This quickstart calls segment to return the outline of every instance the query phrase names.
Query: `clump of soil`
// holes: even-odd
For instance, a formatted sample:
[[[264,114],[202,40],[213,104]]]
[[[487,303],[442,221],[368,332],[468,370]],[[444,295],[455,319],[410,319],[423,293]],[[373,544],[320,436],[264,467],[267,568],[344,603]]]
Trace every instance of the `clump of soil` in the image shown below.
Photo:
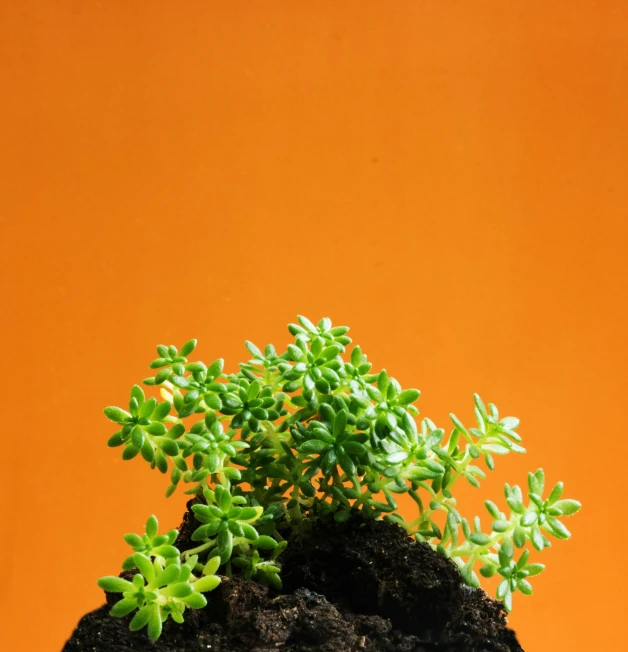
[[[132,615],[122,619],[110,617],[107,612],[120,595],[107,594],[108,604],[82,618],[62,652],[148,651],[155,652],[302,652],[318,650],[329,652],[523,652],[514,632],[507,628],[504,608],[480,589],[471,589],[463,584],[458,569],[450,560],[440,557],[428,545],[413,542],[399,526],[381,521],[363,521],[354,519],[342,524],[326,519],[311,519],[281,556],[284,590],[279,594],[241,578],[225,579],[215,591],[207,594],[208,606],[201,610],[185,610],[185,624],[177,625],[168,619],[160,639],[153,645],[144,632],[130,632],[127,627]],[[178,544],[181,550],[189,548],[193,521],[189,511],[182,524]]]

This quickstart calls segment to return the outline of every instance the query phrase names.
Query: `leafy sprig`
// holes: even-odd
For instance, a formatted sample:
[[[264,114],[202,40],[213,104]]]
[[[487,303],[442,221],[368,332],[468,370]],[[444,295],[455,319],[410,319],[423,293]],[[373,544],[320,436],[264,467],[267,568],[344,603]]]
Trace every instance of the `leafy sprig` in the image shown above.
[[[124,536],[125,542],[134,550],[134,554],[126,559],[123,563],[123,570],[129,570],[135,568],[136,559],[133,555],[137,553],[141,554],[149,558],[154,558],[163,564],[168,559],[178,557],[180,553],[173,545],[178,535],[178,531],[173,529],[164,534],[158,535],[158,519],[152,514],[146,522],[145,533],[141,535],[131,533]]]
[[[129,625],[132,632],[147,626],[149,638],[154,641],[161,635],[163,623],[170,617],[177,623],[183,623],[186,608],[198,609],[206,606],[207,601],[203,594],[216,588],[222,580],[216,575],[221,559],[212,556],[203,566],[199,565],[197,556],[190,556],[185,563],[181,563],[179,551],[167,543],[161,543],[161,536],[164,542],[171,541],[173,531],[176,538],[176,530],[157,536],[157,518],[151,515],[147,523],[145,536],[128,535],[124,538],[136,552],[124,562],[127,570],[137,569],[131,580],[120,577],[111,576],[101,577],[97,584],[107,592],[122,593],[122,598],[111,608],[110,615],[117,617],[124,617],[137,610]],[[193,574],[200,571],[200,575]]]
[[[122,602],[133,599],[140,608],[134,626],[149,624],[149,634],[154,637],[169,614],[179,623],[184,609],[202,602],[185,588],[169,589],[171,583],[197,585],[192,572],[238,573],[279,590],[281,586],[279,556],[305,515],[330,514],[339,522],[358,514],[365,518],[383,518],[403,526],[410,535],[456,561],[467,584],[479,587],[480,577],[502,576],[496,594],[510,611],[514,593],[531,594],[530,578],[542,572],[544,565],[529,561],[530,555],[551,545],[549,537],[567,539],[570,535],[561,518],[578,512],[581,503],[563,498],[561,482],[543,499],[545,479],[542,469],[528,475],[527,503],[519,486],[505,486],[507,514],[490,501],[485,502],[492,521],[486,532],[477,516],[470,522],[458,512],[453,488],[461,478],[476,488],[495,465],[495,456],[524,452],[516,417],[500,417],[497,408],[474,395],[475,426],[467,427],[452,413],[450,433],[427,418],[418,419],[419,389],[405,388],[385,370],[375,372],[359,345],[349,349],[348,327],[334,327],[326,317],[316,324],[303,317],[288,327],[295,340],[280,354],[271,343],[262,349],[247,340],[246,347],[251,356],[235,373],[225,374],[222,358],[209,364],[187,360],[197,345],[192,339],[180,347],[159,345],[151,367],[159,371],[143,382],[149,387],[159,386],[162,402],[146,396],[138,385],[133,387],[128,411],[109,406],[104,414],[121,427],[109,440],[109,446],[123,446],[124,460],[139,455],[164,474],[171,468],[168,496],[182,483],[203,501],[192,507],[199,524],[191,538],[200,545],[182,554],[173,546],[177,531],[157,536],[155,520],[148,519],[145,535],[126,535],[134,552],[122,565],[144,578],[132,589],[125,583]],[[407,493],[417,506],[417,517],[407,522],[398,511],[396,495]],[[199,586],[212,587],[218,583],[206,580]]]

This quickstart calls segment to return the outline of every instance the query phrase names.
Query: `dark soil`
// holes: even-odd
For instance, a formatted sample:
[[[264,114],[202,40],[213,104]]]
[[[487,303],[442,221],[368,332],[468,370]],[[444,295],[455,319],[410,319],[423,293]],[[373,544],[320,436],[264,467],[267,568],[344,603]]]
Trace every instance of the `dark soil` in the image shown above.
[[[239,579],[224,580],[216,590],[207,594],[208,606],[201,610],[185,610],[185,624],[177,625],[169,619],[159,640],[153,645],[144,631],[132,633],[127,629],[131,616],[114,620],[107,612],[120,595],[107,594],[108,604],[82,618],[62,652],[148,651],[155,652],[301,652],[318,650],[322,652],[523,652],[513,631],[506,627],[506,614],[500,604],[481,590],[470,589],[463,584],[457,567],[450,561],[439,556],[427,545],[413,542],[399,526],[380,521],[366,523],[356,520],[341,524],[326,520],[310,520],[303,533],[294,540],[282,555],[284,591],[279,595],[251,581]],[[178,545],[182,550],[190,547],[188,539],[192,529],[188,513],[182,525]]]

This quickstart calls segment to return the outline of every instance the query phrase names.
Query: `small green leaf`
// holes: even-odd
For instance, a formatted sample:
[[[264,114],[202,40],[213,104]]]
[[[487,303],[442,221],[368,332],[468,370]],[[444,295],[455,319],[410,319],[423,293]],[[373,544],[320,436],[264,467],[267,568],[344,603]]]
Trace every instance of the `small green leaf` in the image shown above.
[[[155,398],[151,397],[150,399],[142,404],[139,411],[139,417],[143,419],[144,418],[149,418],[153,413],[158,403]]]
[[[135,399],[138,406],[143,404],[145,400],[145,395],[143,389],[138,385],[134,385],[132,388],[130,393],[131,399]]]
[[[124,539],[127,544],[134,548],[143,547],[144,543],[141,537],[136,534],[131,533],[124,535]]]
[[[544,472],[542,468],[539,468],[535,473],[536,480],[539,488],[538,494],[541,495],[543,494],[545,482],[545,476]]]
[[[122,459],[126,461],[132,459],[139,453],[140,449],[129,443],[124,449],[122,455]]]
[[[158,422],[153,422],[146,426],[145,425],[145,430],[151,435],[156,436],[160,436],[165,435],[167,431],[166,427],[164,423]],[[136,426],[137,429],[140,426]]]
[[[350,512],[346,510],[342,510],[334,513],[334,520],[337,522],[341,522],[339,523],[346,522],[351,517],[351,513]]]
[[[564,524],[556,518],[552,517],[548,517],[546,522],[548,531],[557,538],[566,540],[570,538],[571,534]]]
[[[510,449],[503,445],[499,444],[494,444],[488,443],[482,445],[482,450],[488,452],[500,455],[504,455],[508,453]]]
[[[261,507],[256,508],[254,507],[243,507],[237,516],[237,520],[243,522],[254,522],[261,515],[262,509]]]
[[[227,527],[219,529],[217,541],[218,547],[222,564],[227,563],[231,556],[233,547],[233,536]]]
[[[323,350],[322,355],[323,359],[330,361],[337,357],[341,350],[340,346],[334,345],[328,347]]]
[[[108,448],[109,447],[116,447],[121,446],[124,442],[121,431],[119,431],[110,437],[107,443]]]
[[[156,421],[161,421],[166,418],[170,412],[172,407],[172,403],[167,401],[158,404],[155,409],[152,415],[152,419]]]
[[[219,396],[213,394],[207,393],[203,396],[205,403],[210,410],[220,410],[223,404]]]
[[[538,527],[534,526],[531,531],[531,538],[534,548],[539,551],[543,550],[544,546],[543,536],[540,531]]]
[[[474,400],[476,407],[480,414],[485,420],[487,416],[487,414],[486,409],[482,400],[478,394],[476,394],[478,393],[474,394]]]
[[[141,449],[144,442],[144,434],[140,426],[136,425],[133,429],[131,433],[131,442],[136,448]]]
[[[471,560],[465,564],[461,570],[462,576],[466,584],[475,588],[479,588],[480,584],[478,579],[472,569],[473,564]]]
[[[215,489],[216,502],[221,511],[224,513],[228,512],[231,505],[231,497],[229,491],[221,485],[217,485]]]
[[[520,521],[520,524],[525,527],[528,527],[534,524],[537,520],[537,516],[538,516],[537,512],[533,511],[529,511],[523,515]]]
[[[228,524],[229,529],[235,537],[244,537],[244,532],[241,525],[236,521],[229,519]]]
[[[408,389],[401,392],[397,398],[397,404],[403,406],[409,405],[417,400],[420,396],[420,391],[416,389]]]
[[[213,378],[218,378],[222,373],[224,366],[224,361],[221,357],[211,363],[208,369],[207,373],[208,377]]]
[[[301,452],[308,454],[315,453],[320,453],[328,449],[328,444],[322,441],[315,439],[304,442],[298,449]]]
[[[151,604],[145,606],[141,608],[131,621],[128,628],[132,631],[137,631],[145,626],[148,622],[150,618],[151,614],[151,610],[158,606]]]
[[[525,595],[532,595],[533,591],[532,585],[528,581],[524,579],[519,579],[517,582],[517,588]]]
[[[149,583],[154,579],[155,575],[154,569],[152,564],[149,558],[145,555],[141,553],[136,553],[133,555],[133,559],[137,567],[140,572]]]
[[[191,584],[187,582],[179,582],[168,587],[167,592],[170,596],[177,598],[184,598],[191,594],[194,590]],[[166,593],[166,591],[163,592]]]
[[[292,360],[299,362],[304,360],[305,356],[303,352],[299,347],[289,343],[288,347],[288,351]]]
[[[145,439],[141,449],[142,456],[147,462],[152,463],[154,459],[154,448],[151,440],[147,437]]]
[[[256,546],[261,549],[268,550],[275,549],[278,545],[277,541],[269,536],[263,535],[259,536],[255,543]]]
[[[127,615],[133,611],[138,607],[137,599],[122,599],[115,604],[109,613],[113,617],[123,617]]]
[[[217,555],[209,559],[205,565],[203,569],[203,575],[214,575],[217,571],[220,565],[220,559]]]
[[[188,341],[182,346],[180,354],[183,356],[187,356],[191,353],[192,353],[195,348],[197,343],[197,339],[192,339]]]
[[[466,428],[458,418],[452,413],[449,414],[450,418],[458,430],[464,434],[469,438],[469,434]]]
[[[400,451],[390,454],[386,457],[386,461],[391,464],[397,464],[406,460],[409,456],[408,452],[403,451]]]
[[[503,566],[508,566],[514,554],[514,550],[512,542],[510,539],[504,539],[500,547],[498,555],[500,562]]]
[[[380,371],[377,380],[377,387],[379,391],[383,395],[385,395],[388,388],[389,381],[389,377],[385,369]]]
[[[508,579],[504,579],[499,583],[497,590],[496,595],[498,599],[503,599],[509,590],[510,584]]]
[[[191,608],[197,609],[201,609],[207,605],[207,601],[205,597],[200,593],[195,592],[184,598],[181,601]]]
[[[336,438],[345,431],[347,423],[347,419],[348,413],[346,410],[340,410],[336,415],[333,424],[333,433]]]
[[[498,519],[492,522],[492,527],[493,531],[502,533],[508,531],[511,526],[511,522],[504,520]]]
[[[299,315],[297,318],[302,327],[304,328],[311,333],[316,334],[318,332],[316,328],[312,322],[307,318],[303,316]]]
[[[539,574],[545,569],[545,565],[544,564],[540,564],[536,563],[538,564],[528,564],[525,568],[526,571],[528,571],[528,575],[529,577],[534,576]]]
[[[171,439],[163,439],[158,443],[163,453],[171,457],[176,457],[179,452],[179,448],[176,442]]]
[[[337,454],[338,456],[338,461],[341,467],[345,472],[349,476],[353,476],[356,470],[355,465],[352,459],[343,451],[338,450]]]
[[[166,558],[166,559],[175,558],[179,556],[179,551],[176,547],[169,545],[165,544],[155,548],[150,552],[154,555]]]
[[[104,409],[104,413],[106,417],[110,420],[114,422],[122,425],[128,422],[131,418],[131,414],[126,411],[114,406],[111,406]]]
[[[261,388],[261,384],[257,379],[251,383],[247,391],[247,396],[249,401],[253,400],[259,393]]]
[[[150,640],[154,642],[158,639],[161,634],[162,630],[162,623],[160,610],[158,604],[153,604],[150,608],[150,617],[149,617],[147,629]]]
[[[542,493],[538,482],[534,473],[530,472],[528,474],[528,487],[530,492],[539,495]]]
[[[245,345],[247,349],[255,359],[264,360],[264,356],[260,350],[255,344],[250,341],[246,340]]]
[[[179,577],[181,572],[181,568],[178,564],[173,564],[166,567],[162,572],[158,574],[156,578],[155,583],[158,587],[174,583]]]
[[[469,540],[473,543],[477,545],[483,546],[488,544],[491,540],[490,536],[483,533],[479,533],[471,533]]]
[[[498,423],[504,428],[510,430],[515,430],[519,426],[520,422],[519,418],[513,417],[505,417]]]
[[[133,590],[133,584],[130,582],[121,578],[113,576],[106,576],[98,579],[98,586],[107,592],[116,593],[120,593]]]
[[[563,491],[563,482],[558,482],[554,487],[551,492],[548,498],[548,505],[552,505],[558,501],[562,495]]]
[[[570,499],[565,499],[557,501],[553,504],[553,508],[560,510],[560,514],[565,516],[572,515],[578,512],[581,508],[581,503],[578,501]]]
[[[367,448],[362,444],[356,441],[349,440],[344,442],[343,446],[345,450],[349,453],[353,455],[363,455],[367,453]]]
[[[155,383],[159,385],[166,381],[172,374],[173,373],[171,369],[170,368],[166,368],[161,370],[156,374],[155,379]]]
[[[520,527],[521,526],[516,526],[513,532],[513,542],[516,547],[521,548],[525,545],[526,539],[526,534],[524,528]]]
[[[154,462],[160,472],[164,474],[167,473],[168,468],[168,464],[167,459],[164,455],[160,449],[156,449],[155,452]]]
[[[495,576],[494,575],[496,571],[496,567],[488,564],[480,568],[480,572],[483,577],[489,578],[493,576]]]
[[[220,583],[220,578],[214,575],[206,575],[192,584],[194,590],[200,593],[207,592],[214,590]]]

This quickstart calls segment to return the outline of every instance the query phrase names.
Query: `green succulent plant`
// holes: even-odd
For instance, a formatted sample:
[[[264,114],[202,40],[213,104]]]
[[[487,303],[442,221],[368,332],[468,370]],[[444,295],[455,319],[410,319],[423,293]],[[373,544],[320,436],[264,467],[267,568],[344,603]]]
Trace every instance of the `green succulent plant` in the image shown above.
[[[175,547],[177,530],[158,535],[156,517],[148,518],[145,534],[124,536],[134,552],[123,563],[123,570],[136,573],[132,579],[101,577],[100,587],[123,595],[110,614],[123,617],[138,609],[129,626],[134,630],[147,625],[149,636],[156,640],[167,617],[182,623],[185,608],[201,608],[207,603],[203,594],[217,587],[221,577],[238,573],[278,590],[282,587],[280,555],[305,516],[332,515],[339,523],[353,517],[390,520],[458,565],[465,583],[478,588],[481,577],[501,576],[496,595],[510,612],[514,593],[532,594],[531,579],[545,568],[529,558],[552,544],[549,537],[567,540],[571,535],[561,519],[580,510],[580,502],[562,498],[563,484],[558,482],[544,499],[545,477],[542,468],[528,475],[527,505],[520,487],[505,485],[506,513],[490,500],[485,503],[492,522],[485,532],[478,516],[469,521],[459,513],[452,489],[460,478],[477,488],[485,475],[478,462],[493,470],[496,456],[523,452],[516,417],[500,417],[497,408],[474,395],[475,426],[467,427],[452,413],[449,434],[427,418],[418,419],[419,389],[404,389],[385,369],[375,373],[359,345],[346,352],[351,343],[346,326],[334,327],[327,317],[316,324],[303,317],[288,327],[295,340],[280,355],[270,343],[262,350],[250,341],[245,344],[251,356],[236,373],[226,374],[220,358],[209,365],[188,359],[197,345],[192,339],[180,347],[160,345],[150,368],[159,370],[143,384],[160,389],[161,399],[146,396],[140,386],[133,386],[128,410],[108,406],[104,414],[121,428],[108,441],[110,447],[123,447],[123,460],[140,456],[163,474],[170,472],[169,497],[182,482],[199,501],[191,507],[198,524],[191,538],[198,546],[182,553]],[[416,518],[407,520],[399,513],[396,496],[407,493],[417,506]]]
[[[183,564],[179,551],[168,543],[176,538],[178,532],[174,529],[165,535],[157,535],[158,522],[155,516],[151,516],[147,523],[145,535],[126,535],[125,539],[136,552],[126,560],[124,566],[126,570],[137,569],[131,580],[113,576],[99,578],[98,584],[104,591],[122,594],[122,598],[113,607],[109,614],[115,617],[124,617],[137,610],[129,625],[132,632],[147,626],[150,640],[156,640],[162,632],[162,624],[170,617],[179,624],[184,621],[183,615],[186,608],[198,609],[206,606],[207,601],[203,594],[216,588],[222,580],[215,574],[220,564],[220,557],[212,557],[203,565],[198,564],[198,555],[189,556]],[[200,569],[201,576],[193,575]]]

